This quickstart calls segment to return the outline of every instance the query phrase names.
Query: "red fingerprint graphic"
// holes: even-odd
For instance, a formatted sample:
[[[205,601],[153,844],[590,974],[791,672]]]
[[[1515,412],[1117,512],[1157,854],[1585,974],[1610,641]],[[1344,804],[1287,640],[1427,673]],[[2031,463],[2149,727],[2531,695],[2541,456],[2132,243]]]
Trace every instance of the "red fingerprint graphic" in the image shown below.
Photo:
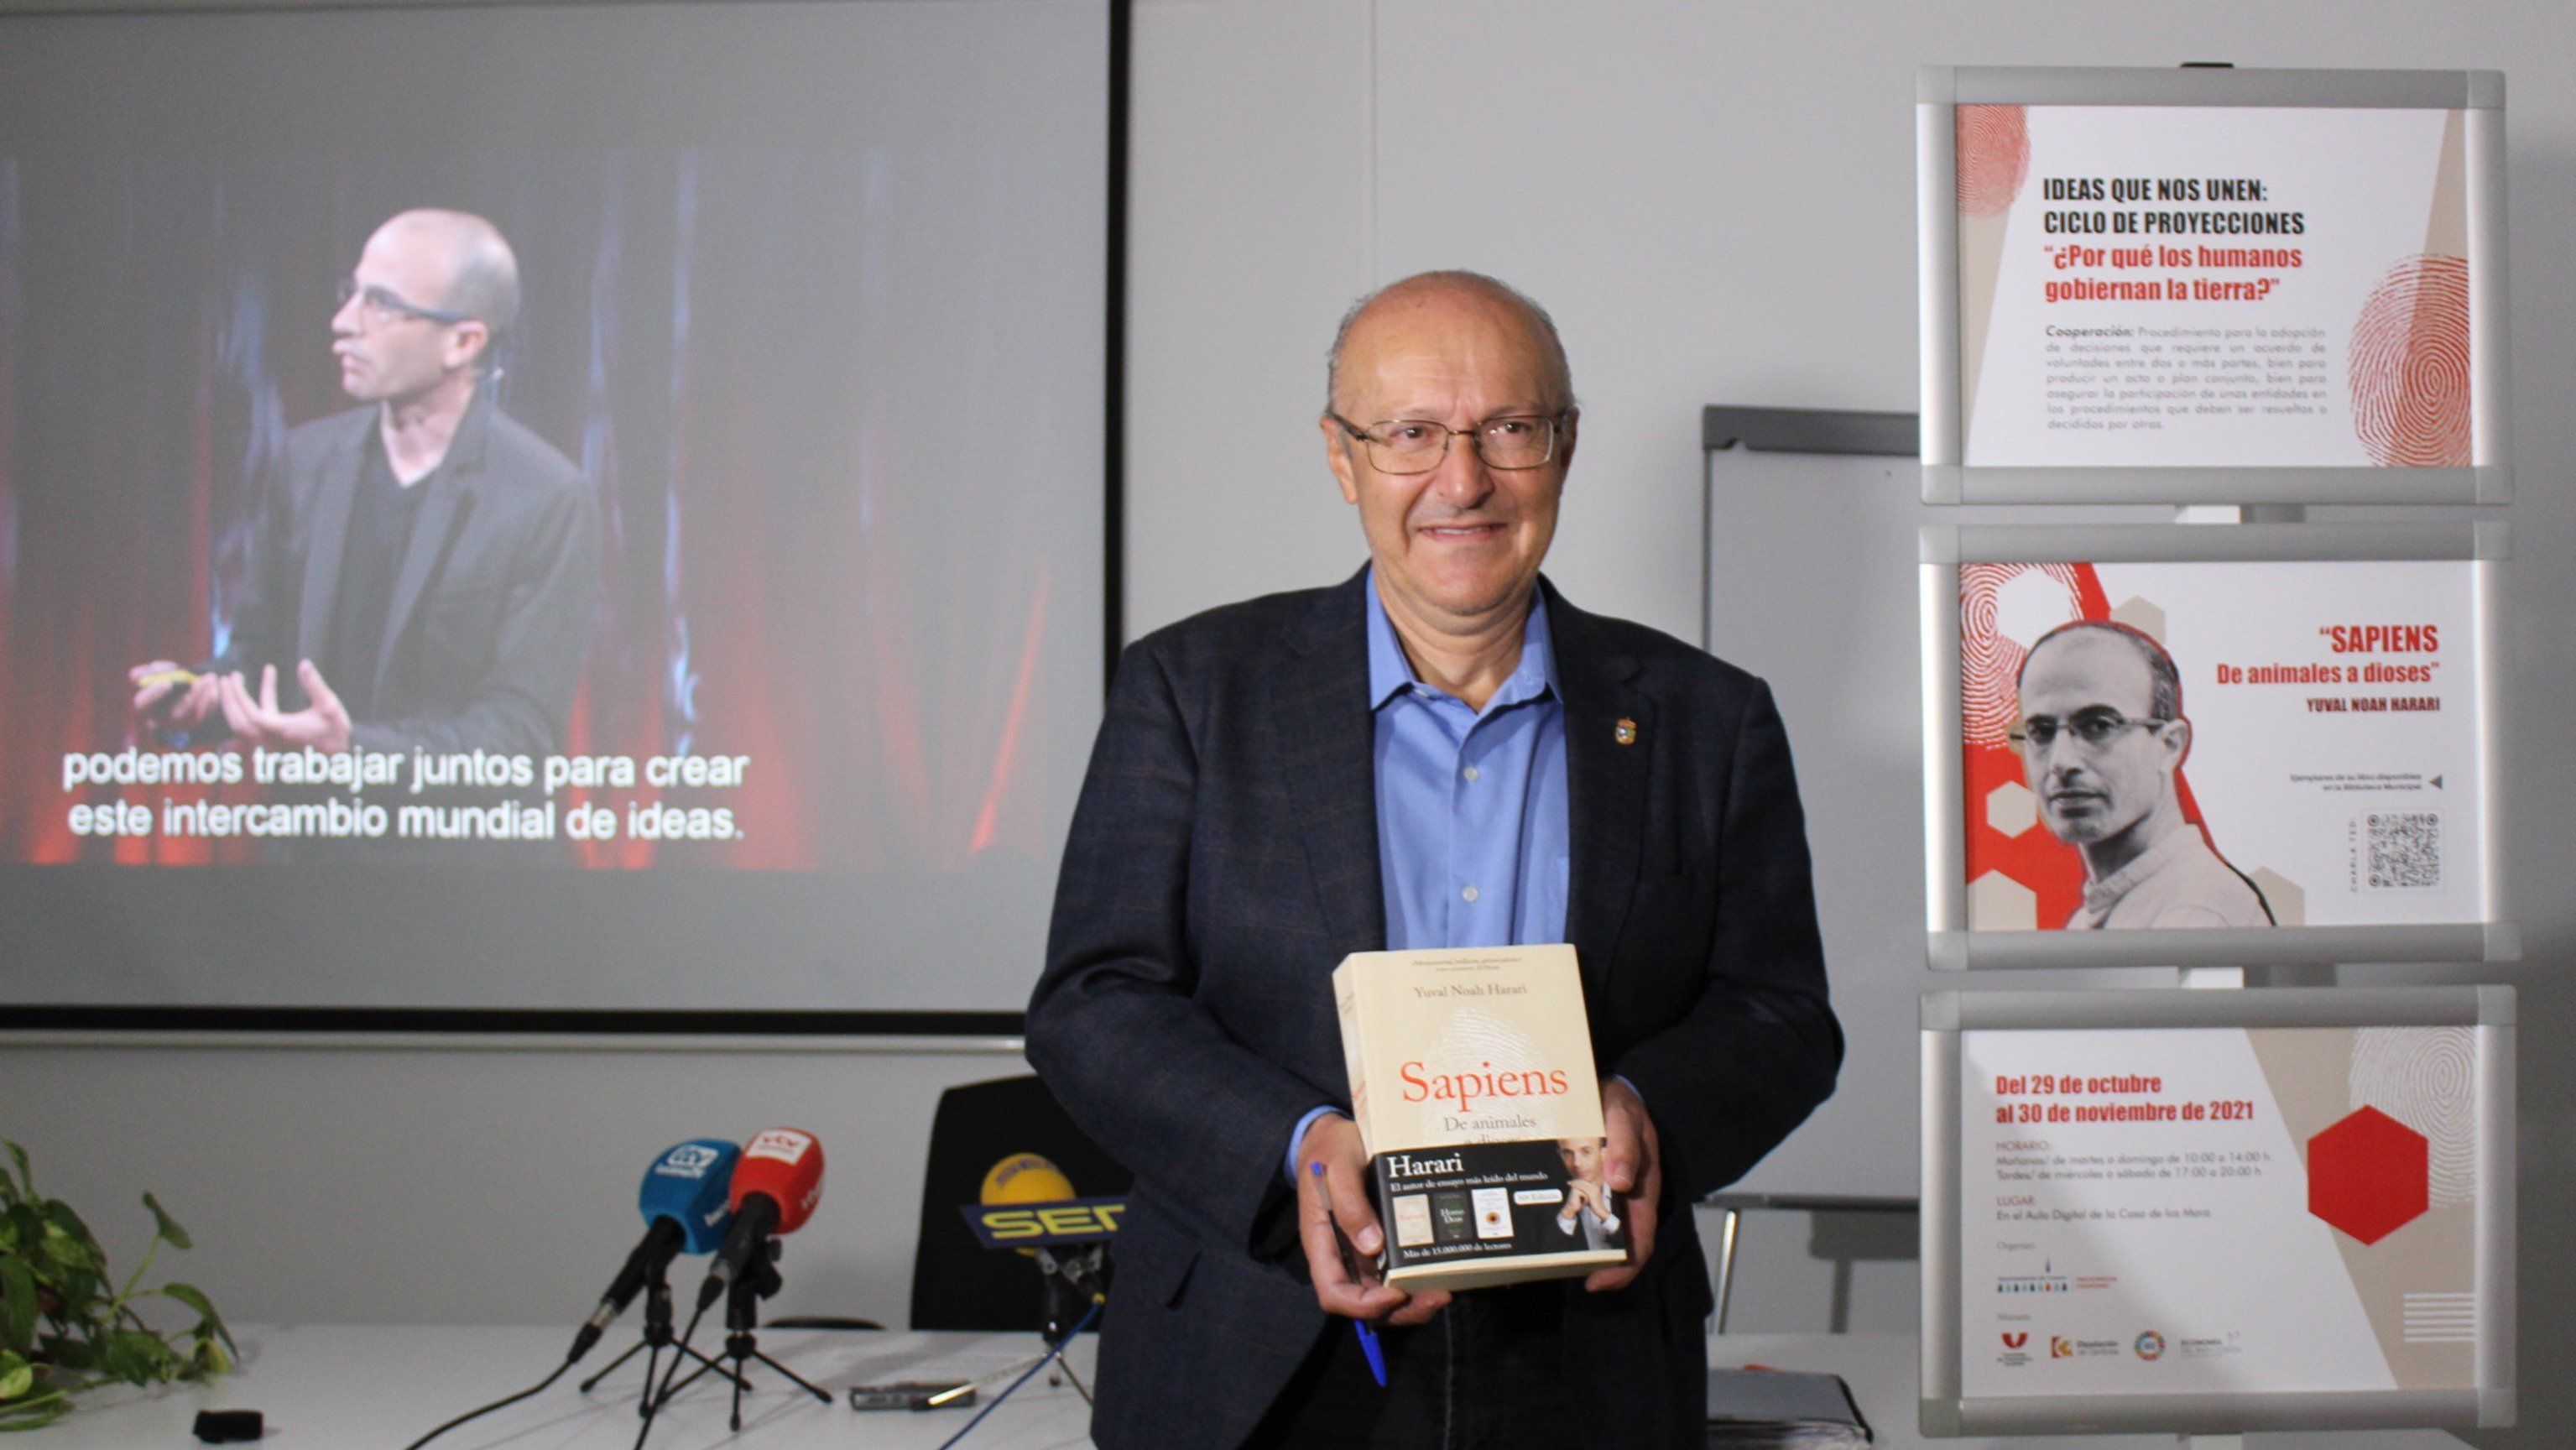
[[[2016,679],[2026,648],[1999,628],[1999,599],[2006,586],[2022,575],[2036,576],[2063,588],[2066,605],[2051,623],[2083,617],[2076,566],[2064,564],[2013,564],[1969,563],[1960,567],[1963,728],[1968,746],[2005,746],[2017,705]]]
[[[2364,305],[2353,330],[2349,357],[2350,389],[2355,430],[2376,465],[2392,467],[2466,466],[2471,462],[2471,398],[2468,270],[2464,259],[2428,254],[2405,258],[2392,267]]]
[[[1956,107],[1956,200],[1961,215],[1982,217],[2001,214],[2015,201],[2025,182],[2030,160],[2024,106],[1977,104]]]

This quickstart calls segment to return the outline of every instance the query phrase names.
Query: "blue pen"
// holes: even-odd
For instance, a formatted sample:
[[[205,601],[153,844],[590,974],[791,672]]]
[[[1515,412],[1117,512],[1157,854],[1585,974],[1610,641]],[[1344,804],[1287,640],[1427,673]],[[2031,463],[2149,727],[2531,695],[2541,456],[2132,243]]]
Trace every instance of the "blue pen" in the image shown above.
[[[1354,1327],[1373,1378],[1382,1389],[1388,1385],[1388,1378],[1382,1348],[1373,1326],[1367,1320],[1353,1319]],[[1357,1284],[1360,1280],[1360,1270],[1354,1246],[1341,1228],[1327,1200],[1327,1215],[1346,1274]],[[1312,1163],[1312,1172],[1319,1180],[1325,1174],[1325,1166],[1320,1160]]]

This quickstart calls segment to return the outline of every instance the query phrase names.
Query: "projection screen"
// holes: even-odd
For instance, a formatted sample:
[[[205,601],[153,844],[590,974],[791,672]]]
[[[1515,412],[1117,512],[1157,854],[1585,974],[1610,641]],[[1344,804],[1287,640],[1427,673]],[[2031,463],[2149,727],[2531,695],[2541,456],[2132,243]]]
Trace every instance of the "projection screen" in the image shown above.
[[[1016,1012],[1039,962],[1057,855],[1100,706],[1107,556],[1113,8],[1105,0],[632,4],[0,18],[0,921],[0,996],[19,1009],[220,1007],[491,1012]]]

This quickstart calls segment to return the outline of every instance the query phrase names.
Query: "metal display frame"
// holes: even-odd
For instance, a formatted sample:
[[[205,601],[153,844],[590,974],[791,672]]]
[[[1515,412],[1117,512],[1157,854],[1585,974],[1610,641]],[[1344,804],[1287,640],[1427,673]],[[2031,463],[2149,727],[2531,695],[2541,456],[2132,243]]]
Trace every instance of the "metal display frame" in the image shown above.
[[[1927,929],[1927,960],[1934,969],[2166,966],[2186,967],[2511,960],[2520,956],[2520,938],[2507,909],[2505,768],[2507,704],[2500,623],[2509,534],[2501,521],[2343,524],[1928,526],[1920,534]],[[2482,918],[2455,923],[2178,929],[1972,931],[1968,923],[1959,567],[1964,563],[2304,562],[2302,561],[2463,561],[2473,565],[2474,640],[2470,648],[2477,720]]]
[[[2508,1426],[2516,1417],[2516,995],[2510,986],[2416,988],[2163,989],[1924,994],[1919,1028],[1923,1092],[1921,1212],[1922,1303],[1919,1417],[1927,1436],[2135,1431],[2218,1434],[2265,1430]],[[1961,1034],[1968,1031],[2181,1028],[2409,1027],[2466,1025],[2476,1031],[2478,1191],[2474,1279],[2479,1293],[2474,1387],[2457,1391],[2281,1392],[1965,1397],[1962,1325]]]
[[[1918,74],[1917,148],[1923,498],[1926,503],[2157,503],[2196,504],[2417,503],[2501,504],[2512,496],[2503,73],[2493,70],[2323,70],[2186,67],[2182,69],[1924,66]],[[2462,110],[2465,114],[2465,183],[2469,258],[2472,460],[2466,467],[2272,466],[1971,466],[1964,463],[1955,110],[1961,104]]]

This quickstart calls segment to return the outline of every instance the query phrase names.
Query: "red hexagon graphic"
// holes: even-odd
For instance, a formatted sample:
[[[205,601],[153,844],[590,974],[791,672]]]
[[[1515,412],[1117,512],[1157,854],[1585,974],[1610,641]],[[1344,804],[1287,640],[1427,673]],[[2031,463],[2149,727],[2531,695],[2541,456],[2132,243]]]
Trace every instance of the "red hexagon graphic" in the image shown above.
[[[2421,1134],[2372,1107],[2364,1106],[2312,1137],[2308,1145],[2309,1212],[2364,1244],[2373,1244],[2427,1211],[2429,1200],[2429,1144]]]

